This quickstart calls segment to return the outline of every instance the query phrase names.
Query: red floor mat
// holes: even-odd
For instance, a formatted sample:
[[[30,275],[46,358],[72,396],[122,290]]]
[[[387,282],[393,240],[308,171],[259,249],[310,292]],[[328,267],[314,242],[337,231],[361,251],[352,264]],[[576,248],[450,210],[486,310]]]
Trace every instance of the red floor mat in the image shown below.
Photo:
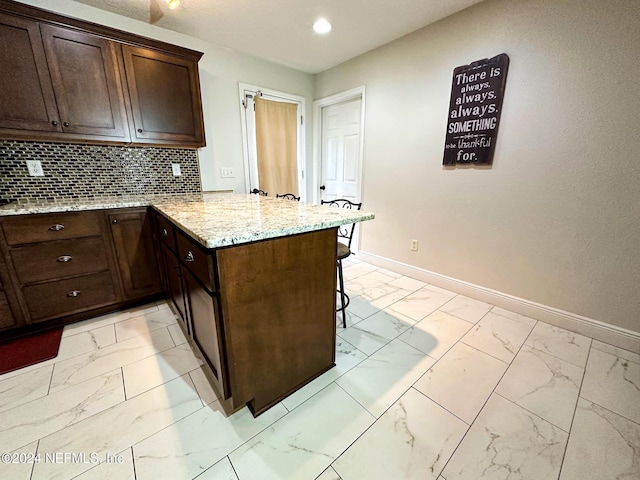
[[[0,374],[2,374],[44,361],[55,357],[58,353],[63,328],[61,327],[40,333],[16,339],[4,344],[0,345]]]

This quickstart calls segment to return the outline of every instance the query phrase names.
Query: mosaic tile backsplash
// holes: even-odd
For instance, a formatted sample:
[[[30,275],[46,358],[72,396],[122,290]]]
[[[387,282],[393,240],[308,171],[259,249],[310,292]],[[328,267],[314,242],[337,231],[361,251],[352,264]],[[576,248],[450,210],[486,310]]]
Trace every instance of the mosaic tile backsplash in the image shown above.
[[[50,201],[125,195],[152,194],[201,193],[201,184],[197,150],[163,148],[62,144],[16,141],[0,141],[0,199],[13,200],[25,203],[45,200]],[[45,176],[40,177],[29,176],[26,160],[40,160]],[[172,172],[172,163],[180,163],[181,175],[175,178]]]

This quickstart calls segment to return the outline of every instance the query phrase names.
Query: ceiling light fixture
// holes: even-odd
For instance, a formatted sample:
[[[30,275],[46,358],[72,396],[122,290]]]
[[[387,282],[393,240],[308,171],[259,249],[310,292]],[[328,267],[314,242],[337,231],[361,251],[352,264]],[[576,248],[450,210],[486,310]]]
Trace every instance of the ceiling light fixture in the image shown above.
[[[331,31],[332,27],[331,23],[329,23],[326,19],[322,18],[318,19],[313,25],[313,30],[317,33],[321,34],[325,34]]]
[[[174,10],[175,9],[180,5],[180,0],[168,0],[168,6],[170,10]]]

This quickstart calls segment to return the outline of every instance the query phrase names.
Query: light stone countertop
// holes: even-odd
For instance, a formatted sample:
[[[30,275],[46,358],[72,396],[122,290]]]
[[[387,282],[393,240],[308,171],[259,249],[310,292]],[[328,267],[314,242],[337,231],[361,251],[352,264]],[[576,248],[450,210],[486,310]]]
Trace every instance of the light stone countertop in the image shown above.
[[[204,246],[208,248],[222,247],[335,227],[341,225],[373,219],[375,214],[369,212],[329,207],[288,200],[249,194],[237,194],[225,193],[221,194],[132,196],[128,197],[108,197],[60,202],[14,203],[0,207],[0,216],[45,213],[54,213],[89,210],[147,206],[152,206]]]
[[[369,212],[315,205],[290,200],[246,194],[217,194],[205,195],[203,201],[178,201],[154,202],[153,206],[200,243],[208,248],[214,248],[330,228],[346,224],[373,219],[375,214]]]

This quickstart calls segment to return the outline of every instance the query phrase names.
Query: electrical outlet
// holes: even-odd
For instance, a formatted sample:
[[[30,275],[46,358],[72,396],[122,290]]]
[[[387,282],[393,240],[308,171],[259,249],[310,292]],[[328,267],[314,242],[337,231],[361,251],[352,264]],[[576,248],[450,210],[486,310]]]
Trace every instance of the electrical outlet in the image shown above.
[[[31,176],[44,176],[44,172],[42,168],[41,162],[37,160],[27,160],[26,162],[30,177]]]
[[[181,171],[180,164],[178,163],[172,163],[172,172],[174,176],[181,176]]]
[[[412,238],[410,247],[411,251],[418,251],[418,240]]]
[[[234,178],[235,176],[234,170],[233,167],[221,167],[220,170],[220,177],[223,178]]]

